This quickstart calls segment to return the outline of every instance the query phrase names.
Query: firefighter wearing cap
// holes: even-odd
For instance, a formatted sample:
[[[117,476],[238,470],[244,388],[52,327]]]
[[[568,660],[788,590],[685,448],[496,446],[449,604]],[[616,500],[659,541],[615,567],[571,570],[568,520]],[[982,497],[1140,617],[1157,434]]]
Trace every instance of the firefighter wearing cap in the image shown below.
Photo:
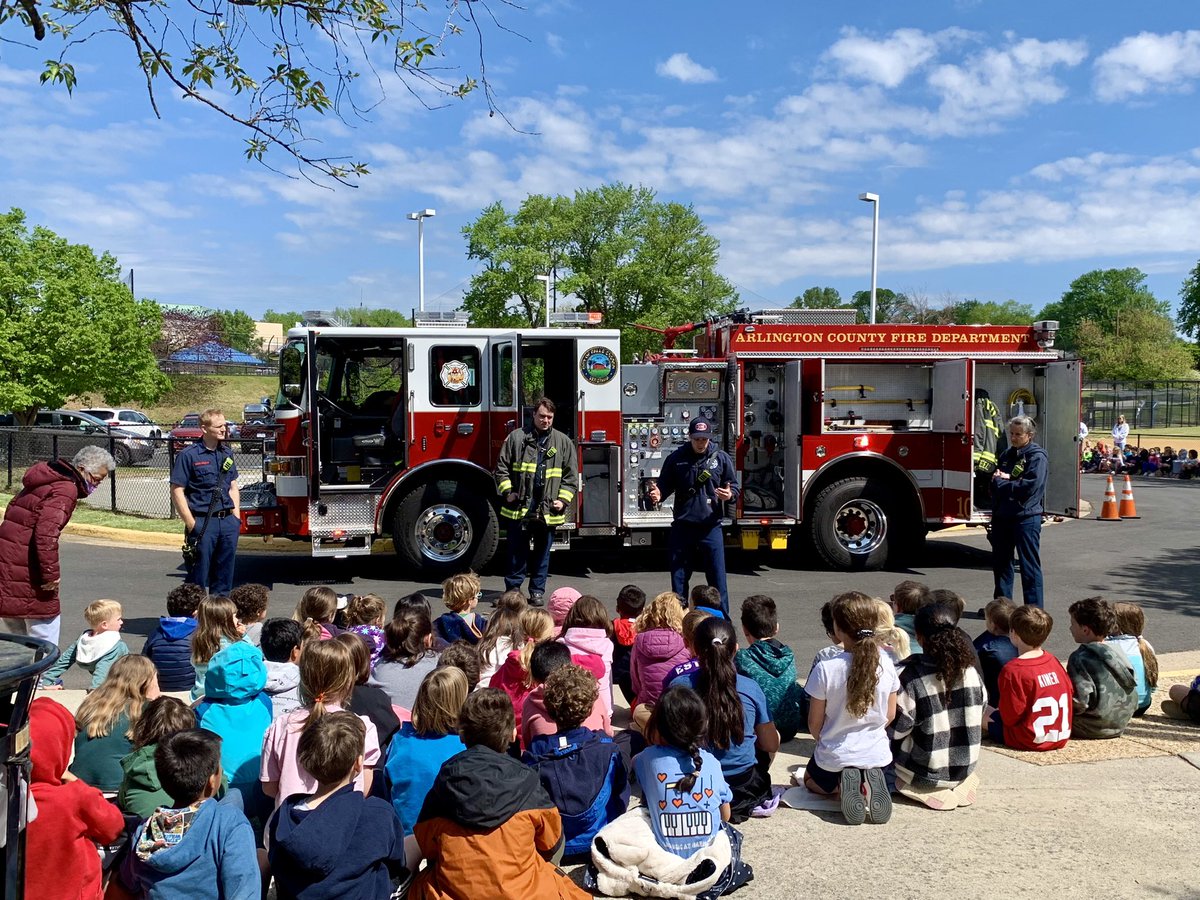
[[[723,613],[728,618],[729,608],[724,555],[724,544],[721,526],[723,504],[735,500],[739,494],[734,465],[731,457],[711,443],[712,426],[706,419],[698,418],[692,421],[689,430],[690,443],[678,448],[664,461],[658,481],[649,488],[649,497],[655,504],[674,494],[674,517],[669,536],[669,557],[673,591],[686,598],[696,556],[700,555],[708,584],[719,589]]]
[[[547,398],[540,398],[535,406],[532,429],[511,432],[501,449],[495,473],[496,484],[502,500],[500,514],[507,529],[509,564],[505,580],[505,590],[520,589],[529,570],[531,606],[543,605],[554,528],[565,522],[568,507],[577,494],[578,480],[575,448],[568,436],[552,428],[556,406]]]

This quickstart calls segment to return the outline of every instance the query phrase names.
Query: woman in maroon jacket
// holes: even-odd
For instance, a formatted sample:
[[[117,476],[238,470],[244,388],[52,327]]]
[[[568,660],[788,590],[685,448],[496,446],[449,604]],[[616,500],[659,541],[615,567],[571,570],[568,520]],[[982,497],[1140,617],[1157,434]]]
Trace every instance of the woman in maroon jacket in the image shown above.
[[[85,446],[68,462],[62,459],[36,463],[25,473],[22,490],[7,507],[0,529],[0,614],[5,631],[41,638],[58,645],[60,622],[58,545],[61,532],[73,514],[78,500],[92,493],[116,466],[113,457],[100,446]]]

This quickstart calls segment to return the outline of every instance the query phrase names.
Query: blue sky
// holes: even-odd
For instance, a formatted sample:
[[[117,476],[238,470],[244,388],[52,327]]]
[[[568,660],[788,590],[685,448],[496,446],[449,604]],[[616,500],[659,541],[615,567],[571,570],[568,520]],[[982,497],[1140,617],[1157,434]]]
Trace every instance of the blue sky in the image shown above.
[[[833,285],[846,296],[869,286],[871,209],[855,198],[864,190],[881,194],[880,286],[921,295],[934,306],[954,296],[1042,305],[1059,297],[1072,278],[1092,268],[1138,266],[1159,298],[1177,302],[1180,283],[1200,256],[1200,33],[1194,0],[1073,5],[1017,0],[756,4],[742,8],[700,0],[647,3],[529,0],[527,10],[495,6],[509,33],[488,31],[484,46],[498,105],[521,132],[511,130],[475,96],[430,113],[390,77],[360,83],[360,99],[382,103],[351,128],[329,120],[312,130],[328,149],[366,159],[373,173],[356,189],[325,190],[243,160],[241,132],[166,92],[155,120],[120,39],[101,36],[80,49],[76,94],[36,84],[49,48],[0,45],[0,207],[23,207],[31,221],[113,254],[136,272],[137,293],[164,301],[246,310],[416,306],[416,227],[404,214],[427,206],[438,210],[425,229],[427,307],[453,310],[472,273],[460,228],[494,200],[513,210],[528,193],[566,193],[616,180],[646,185],[665,199],[693,204],[721,243],[721,271],[734,282],[747,306],[783,305],[811,285]],[[471,65],[473,46],[465,39],[450,44],[453,58]]]

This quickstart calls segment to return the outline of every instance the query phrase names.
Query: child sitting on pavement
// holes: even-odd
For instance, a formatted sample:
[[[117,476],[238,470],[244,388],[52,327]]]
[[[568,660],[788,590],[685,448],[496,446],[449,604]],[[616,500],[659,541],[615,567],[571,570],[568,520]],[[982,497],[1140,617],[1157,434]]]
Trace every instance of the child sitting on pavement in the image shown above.
[[[433,621],[433,634],[438,640],[447,645],[459,640],[465,640],[473,645],[479,644],[488,621],[474,612],[482,594],[480,580],[472,571],[451,576],[442,583],[443,601],[449,611]]]
[[[613,674],[613,681],[620,689],[627,704],[633,704],[635,696],[630,673],[632,649],[636,636],[636,621],[644,608],[646,600],[645,592],[637,586],[631,584],[623,587],[616,598],[616,610],[617,614],[612,623],[614,633],[613,640],[614,647],[612,668]]]
[[[415,834],[428,865],[416,877],[409,895],[412,900],[523,900],[553,898],[560,900],[586,900],[590,897],[548,859],[562,846],[562,819],[533,771],[506,753],[516,734],[512,705],[502,690],[484,687],[468,697],[459,717],[459,733],[468,748],[444,763],[415,824]]]
[[[1158,662],[1153,648],[1142,634],[1145,626],[1145,617],[1140,607],[1133,603],[1119,602],[1112,605],[1116,621],[1115,632],[1106,639],[1121,649],[1132,666],[1137,684],[1138,704],[1133,713],[1134,717],[1141,717],[1150,706],[1153,694],[1158,682]]]
[[[267,620],[263,625],[260,648],[263,654],[267,677],[264,689],[271,700],[273,720],[301,707],[299,668],[297,664],[301,654],[303,631],[299,622],[289,618],[276,617]]]
[[[261,633],[267,614],[271,591],[264,585],[256,583],[247,583],[234,588],[230,591],[229,598],[235,605],[239,622],[244,626],[243,640],[257,647],[261,646]]]
[[[916,612],[922,607],[932,602],[931,593],[927,585],[913,580],[905,580],[896,585],[890,597],[890,601],[895,615],[895,624],[909,636],[911,650],[915,653],[921,652],[916,641],[914,621]]]
[[[551,673],[564,666],[575,664],[569,648],[556,641],[549,641],[536,645],[530,657],[530,671],[533,687],[525,699],[521,718],[520,743],[522,749],[529,748],[536,737],[557,734],[557,725],[550,717],[544,700],[544,686]],[[610,719],[602,699],[598,696],[589,715],[583,722],[582,726],[611,736],[613,732]],[[589,670],[598,679],[598,671]]]
[[[687,651],[687,658],[674,666],[664,679],[662,687],[664,691],[677,677],[699,670],[700,665],[696,652],[694,641],[695,632],[700,623],[706,619],[713,617],[712,611],[704,608],[697,608],[688,611],[683,617],[682,632],[683,641]],[[636,720],[639,726],[643,726],[649,717],[649,706],[639,710],[639,716]]]
[[[747,645],[736,653],[735,664],[738,672],[754,680],[765,693],[769,712],[778,729],[781,741],[790,741],[805,724],[801,718],[803,689],[798,683],[793,651],[777,639],[779,625],[776,605],[772,598],[762,595],[752,595],[743,602],[741,609],[741,624]]]
[[[364,767],[365,726],[359,716],[345,711],[325,714],[299,737],[298,761],[316,780],[315,790],[288,796],[270,823],[267,844],[269,861],[279,900],[338,897],[363,898],[386,898],[407,875],[405,835],[390,803],[378,797],[366,797],[355,789],[354,780]]]
[[[157,807],[172,805],[170,797],[162,787],[154,761],[157,744],[172,734],[196,728],[196,715],[190,707],[176,697],[162,696],[148,703],[132,734],[133,751],[121,760],[124,777],[116,801],[123,812],[143,820],[152,815]]]
[[[688,610],[705,609],[710,615],[720,618],[726,618],[721,606],[721,597],[719,589],[710,585],[704,584],[693,587],[689,593]]]
[[[679,596],[671,592],[664,592],[655,596],[646,606],[637,622],[637,632],[631,657],[631,682],[635,692],[635,704],[632,711],[636,728],[648,720],[650,710],[664,688],[664,679],[676,665],[689,659],[692,655],[686,647],[682,635],[683,608]]]
[[[233,791],[220,803],[215,798],[222,784],[221,739],[211,732],[201,729],[178,732],[160,741],[155,752],[156,769],[163,787],[171,799],[171,807],[161,807],[136,830],[121,873],[123,882],[150,900],[175,900],[182,897],[258,898],[261,891],[261,878],[253,830],[238,806],[239,795]]]
[[[1122,650],[1105,640],[1116,627],[1116,618],[1110,605],[1100,597],[1091,597],[1074,603],[1069,607],[1071,635],[1080,645],[1068,658],[1067,670],[1074,688],[1072,734],[1079,738],[1108,739],[1118,737],[1123,733],[1138,703],[1137,685],[1132,666]]]
[[[985,608],[985,629],[973,642],[980,664],[987,695],[988,704],[994,707],[999,706],[999,690],[998,685],[1000,672],[1006,664],[1017,657],[1018,652],[1010,637],[1010,618],[1016,607],[1010,599],[1001,597],[990,601]]]
[[[158,627],[147,638],[141,653],[153,662],[158,672],[160,688],[167,692],[189,691],[195,683],[195,671],[192,663],[190,638],[197,628],[196,614],[199,603],[206,596],[204,588],[198,585],[187,583],[175,587],[167,596],[167,616],[160,617]]]
[[[1010,635],[1019,656],[1004,666],[998,681],[999,707],[990,711],[986,719],[989,737],[1010,748],[1034,751],[1048,751],[1063,748],[1072,734],[1072,683],[1066,671],[1055,657],[1041,648],[1053,628],[1053,618],[1040,607],[1024,605],[1014,610],[1010,618]]]
[[[564,859],[576,860],[589,854],[593,837],[606,824],[624,813],[628,805],[629,789],[626,767],[617,744],[604,733],[583,727],[583,721],[591,714],[599,694],[599,685],[594,675],[578,666],[562,666],[547,677],[544,689],[544,700],[548,717],[558,726],[555,734],[535,737],[521,758],[537,772],[544,789],[559,811],[563,821]]]
[[[121,603],[113,600],[104,599],[94,601],[85,608],[84,616],[90,627],[74,642],[63,651],[55,663],[41,677],[41,685],[44,689],[62,690],[62,675],[75,663],[91,675],[90,689],[94,690],[102,684],[114,662],[129,653],[129,648],[121,638],[120,631],[123,624]]]

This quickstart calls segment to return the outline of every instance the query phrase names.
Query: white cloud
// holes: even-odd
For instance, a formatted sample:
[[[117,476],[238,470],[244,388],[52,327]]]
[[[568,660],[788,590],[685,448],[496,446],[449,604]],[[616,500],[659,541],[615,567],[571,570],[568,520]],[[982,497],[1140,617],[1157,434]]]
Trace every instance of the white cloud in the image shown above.
[[[826,55],[835,62],[841,73],[846,77],[878,83],[888,88],[896,88],[913,72],[932,60],[942,45],[969,39],[969,33],[957,28],[930,34],[914,28],[899,29],[882,39],[874,39],[861,33],[853,27],[843,28],[841,38],[829,48]]]
[[[565,54],[564,40],[562,36],[551,32],[547,32],[545,37],[546,45],[554,56],[562,58]]]
[[[692,60],[688,54],[684,52],[674,54],[656,67],[656,73],[662,77],[674,79],[687,84],[697,84],[714,82],[718,80],[717,72],[713,69],[705,67]]]
[[[1200,78],[1200,30],[1166,34],[1142,33],[1125,39],[1101,55],[1095,62],[1095,88],[1097,96],[1103,101],[1112,102],[1157,91],[1190,91],[1196,79]]]

